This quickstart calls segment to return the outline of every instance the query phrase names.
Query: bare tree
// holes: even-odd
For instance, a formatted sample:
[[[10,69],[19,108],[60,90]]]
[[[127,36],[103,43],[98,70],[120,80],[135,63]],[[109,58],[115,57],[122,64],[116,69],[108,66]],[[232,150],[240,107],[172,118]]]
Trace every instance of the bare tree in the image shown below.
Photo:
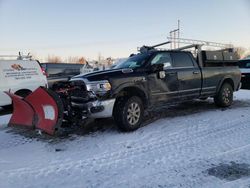
[[[243,47],[236,47],[235,50],[238,56],[238,58],[241,58],[239,59],[244,58],[245,55],[247,51],[247,49]]]
[[[53,55],[48,55],[47,61],[50,63],[61,63],[62,61],[61,57]]]
[[[245,58],[246,58],[250,59],[250,48],[248,48],[247,52],[245,54]]]
[[[34,52],[30,52],[29,55],[33,58],[31,59],[37,60],[41,62],[42,62],[43,59],[41,57],[37,57],[39,56]]]
[[[85,58],[83,57],[82,57],[78,60],[79,64],[86,64],[87,62]]]
[[[70,56],[66,58],[65,61],[65,62],[70,63],[78,63],[79,59],[79,57],[75,56]]]

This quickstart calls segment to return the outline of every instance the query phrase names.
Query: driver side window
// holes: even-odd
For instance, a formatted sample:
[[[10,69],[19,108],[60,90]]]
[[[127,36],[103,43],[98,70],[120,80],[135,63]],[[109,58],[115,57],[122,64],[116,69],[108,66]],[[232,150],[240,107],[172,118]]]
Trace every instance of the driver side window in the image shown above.
[[[155,56],[151,61],[151,65],[158,64],[162,64],[164,65],[164,69],[166,69],[172,67],[171,61],[171,57],[169,53],[167,52],[161,52],[163,53],[159,53],[155,55]]]

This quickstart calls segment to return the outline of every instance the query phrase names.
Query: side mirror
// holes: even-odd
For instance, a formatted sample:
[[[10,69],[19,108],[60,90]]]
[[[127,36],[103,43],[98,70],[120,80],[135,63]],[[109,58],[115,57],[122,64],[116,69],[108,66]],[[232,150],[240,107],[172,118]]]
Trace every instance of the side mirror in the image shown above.
[[[150,70],[152,73],[156,73],[164,70],[164,64],[153,64],[152,66],[151,64]]]

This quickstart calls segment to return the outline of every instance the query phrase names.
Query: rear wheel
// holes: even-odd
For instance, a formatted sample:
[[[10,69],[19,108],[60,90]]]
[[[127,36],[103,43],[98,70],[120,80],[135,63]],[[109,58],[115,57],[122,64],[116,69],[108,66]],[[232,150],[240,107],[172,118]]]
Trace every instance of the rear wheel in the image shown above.
[[[3,109],[7,111],[9,111],[13,110],[13,106],[11,105],[5,105],[7,106],[2,106]]]
[[[123,131],[133,131],[139,128],[142,122],[144,113],[144,108],[142,102],[140,98],[136,96],[135,96],[128,98],[120,99],[117,103],[114,110],[114,119],[119,129],[120,129]]]
[[[217,106],[222,107],[227,107],[231,105],[233,101],[233,90],[232,86],[228,83],[224,83],[221,88],[217,95],[214,97],[214,101]]]
[[[30,94],[31,93],[33,92],[29,90],[20,90],[16,92],[15,95],[17,95],[23,98],[24,98]],[[2,108],[7,111],[12,111],[13,109],[13,104],[11,104],[9,105],[3,106]]]

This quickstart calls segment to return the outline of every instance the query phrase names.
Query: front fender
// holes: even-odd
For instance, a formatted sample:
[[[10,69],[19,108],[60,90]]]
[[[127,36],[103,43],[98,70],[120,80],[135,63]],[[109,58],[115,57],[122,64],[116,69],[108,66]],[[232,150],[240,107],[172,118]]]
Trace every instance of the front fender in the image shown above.
[[[113,89],[111,96],[112,98],[116,98],[120,92],[126,88],[135,88],[141,90],[145,95],[148,100],[147,88],[146,90],[146,85],[145,85],[141,83],[137,83],[130,81],[131,82],[126,82],[119,85]]]

